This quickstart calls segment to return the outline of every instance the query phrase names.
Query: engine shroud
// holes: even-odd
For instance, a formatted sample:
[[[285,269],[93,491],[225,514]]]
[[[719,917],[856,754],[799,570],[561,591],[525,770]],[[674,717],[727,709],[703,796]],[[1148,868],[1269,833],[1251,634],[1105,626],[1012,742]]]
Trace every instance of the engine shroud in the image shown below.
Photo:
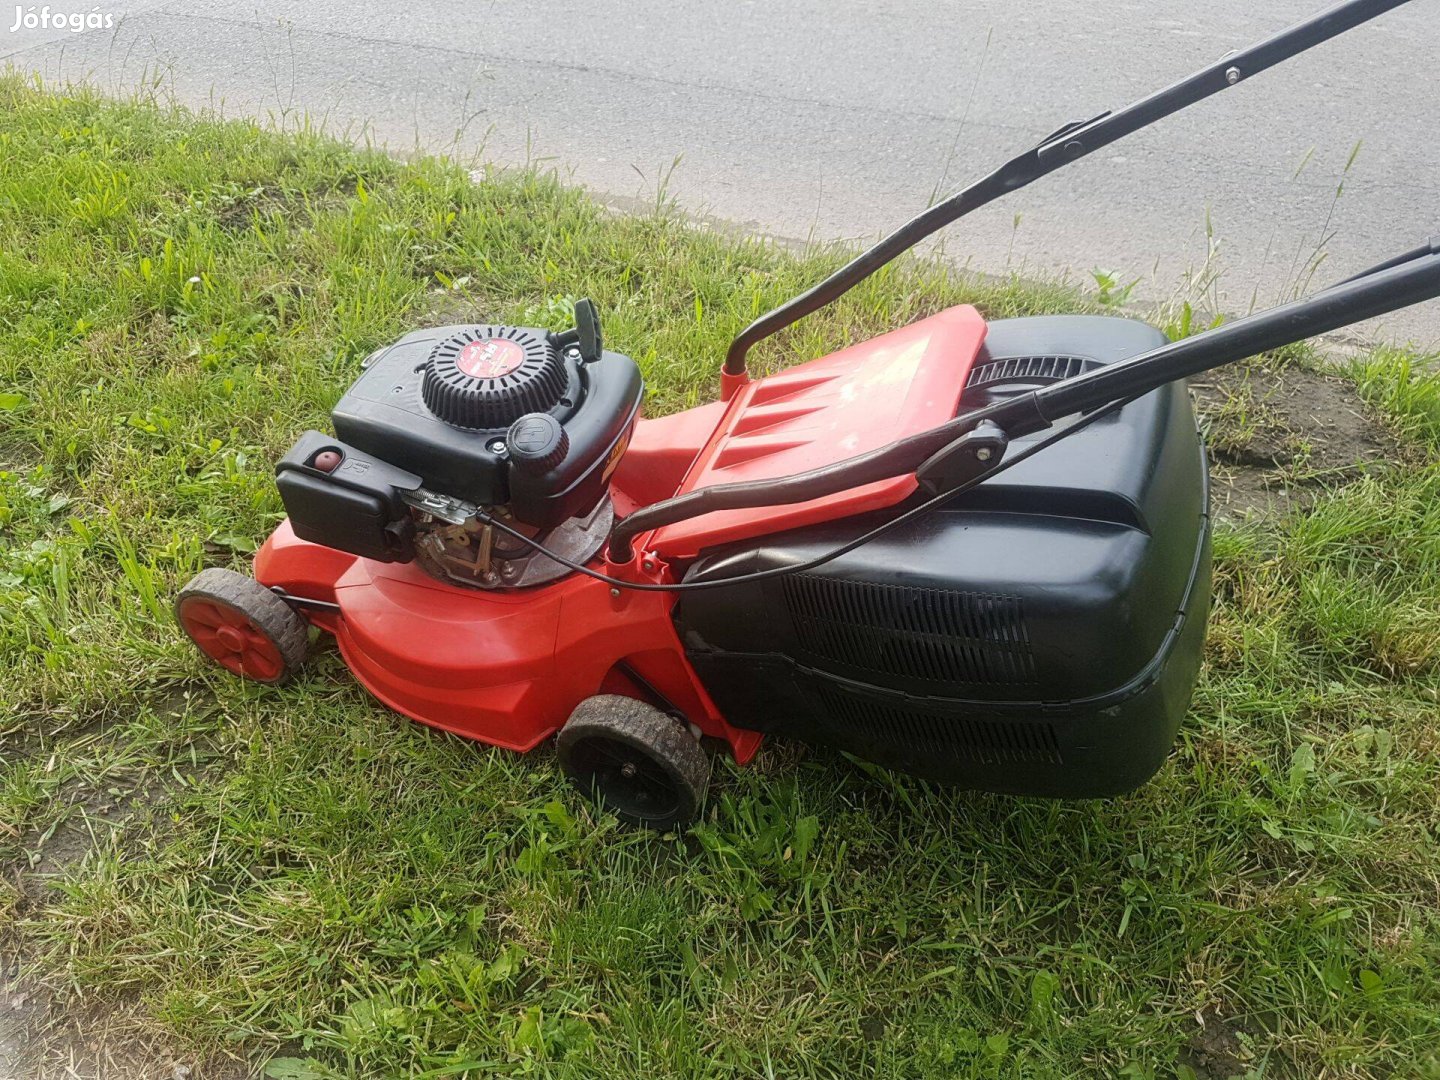
[[[573,345],[575,335],[553,335],[546,330],[488,325],[461,325],[418,331],[373,354],[332,411],[335,435],[306,431],[277,467],[277,483],[297,537],[381,562],[420,561],[437,578],[482,588],[534,586],[562,574],[563,566],[503,537],[476,515],[481,508],[571,557],[590,558],[602,543],[612,517],[606,483],[629,443],[644,392],[638,366],[626,355]]]
[[[632,429],[644,391],[639,369],[629,357],[608,351],[589,363],[556,346],[553,336],[539,329],[462,325],[416,331],[370,357],[363,373],[338,401],[331,415],[338,442],[419,477],[423,488],[482,506],[508,506],[518,522],[548,529],[593,509],[605,493],[605,476]],[[563,424],[567,445],[563,458],[540,465],[512,460],[506,438],[509,426],[522,415],[545,412]],[[287,499],[287,510],[293,518],[304,507],[292,507]],[[486,349],[489,342],[501,342],[503,347]]]

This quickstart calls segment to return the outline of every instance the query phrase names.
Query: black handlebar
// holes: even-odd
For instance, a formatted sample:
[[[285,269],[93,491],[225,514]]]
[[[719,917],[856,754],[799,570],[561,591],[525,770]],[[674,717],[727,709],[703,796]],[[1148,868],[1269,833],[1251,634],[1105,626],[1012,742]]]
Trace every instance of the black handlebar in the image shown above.
[[[1092,370],[1034,392],[1034,409],[1049,422],[1162,386],[1171,382],[1440,296],[1440,255],[1427,252],[1391,265],[1382,265],[1309,297],[1229,323],[1199,335],[1175,341],[1147,353]],[[1005,427],[1004,417],[994,420]]]
[[[1058,420],[1141,395],[1167,383],[1440,296],[1440,252],[1427,246],[1385,263],[1316,294],[1015,397],[964,414],[948,422],[847,460],[787,477],[706,487],[638,510],[613,527],[608,557],[614,564],[630,561],[633,539],[645,531],[715,511],[801,502],[913,471],[929,458],[987,421],[997,426],[1011,439],[1045,429]]]

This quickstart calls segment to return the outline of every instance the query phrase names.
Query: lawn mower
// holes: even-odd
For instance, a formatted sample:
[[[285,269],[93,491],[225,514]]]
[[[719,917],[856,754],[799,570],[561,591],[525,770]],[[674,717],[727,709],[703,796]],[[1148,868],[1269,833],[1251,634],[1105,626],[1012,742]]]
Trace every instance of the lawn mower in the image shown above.
[[[177,620],[202,651],[233,674],[281,683],[305,658],[312,626],[333,635],[353,675],[383,704],[422,723],[517,752],[554,737],[561,770],[618,817],[664,830],[692,818],[707,791],[710,747],[748,763],[767,733],[797,738],[936,781],[1022,795],[1096,798],[1132,790],[1158,770],[1171,748],[1198,675],[1209,605],[1210,535],[1205,454],[1184,380],[1191,375],[1440,295],[1440,242],[1434,241],[1306,298],[1171,343],[1158,329],[1123,317],[1064,316],[987,321],[963,305],[761,379],[746,373],[750,347],[826,304],[942,226],[1075,160],[1398,6],[1406,0],[1349,0],[1120,110],[1066,125],[978,182],[928,209],[813,288],[756,320],[735,339],[722,366],[719,400],[670,416],[642,419],[643,378],[635,361],[605,347],[595,305],[578,301],[572,330],[460,324],[417,330],[371,355],[332,412],[334,434],[307,430],[276,468],[287,517],[256,554],[253,578],[215,567],[199,573],[177,597]]]

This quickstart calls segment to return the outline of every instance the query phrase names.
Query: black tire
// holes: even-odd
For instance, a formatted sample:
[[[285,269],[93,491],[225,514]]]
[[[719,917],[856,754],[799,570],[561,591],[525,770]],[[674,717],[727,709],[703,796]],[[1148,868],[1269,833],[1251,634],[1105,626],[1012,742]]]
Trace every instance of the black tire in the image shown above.
[[[180,592],[175,603],[175,615],[182,629],[208,658],[237,675],[267,684],[281,684],[290,678],[304,661],[309,649],[309,624],[275,593],[247,576],[225,569],[209,568],[196,575]]]
[[[686,725],[646,703],[625,696],[596,695],[579,704],[557,736],[556,751],[562,769],[579,790],[626,822],[664,831],[693,820],[703,802],[710,778],[710,761]]]

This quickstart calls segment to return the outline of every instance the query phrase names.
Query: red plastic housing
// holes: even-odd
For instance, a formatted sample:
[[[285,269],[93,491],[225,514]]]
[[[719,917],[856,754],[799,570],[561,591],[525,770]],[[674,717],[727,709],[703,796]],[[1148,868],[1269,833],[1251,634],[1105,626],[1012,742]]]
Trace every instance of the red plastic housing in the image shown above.
[[[689,666],[671,620],[673,593],[621,591],[579,573],[543,587],[508,592],[465,589],[432,578],[415,564],[382,564],[297,539],[287,521],[269,537],[255,559],[255,576],[263,585],[339,606],[337,611],[305,609],[310,621],[333,634],[354,676],[384,704],[420,722],[510,749],[528,751],[555,732],[581,700],[596,693],[620,693],[673,706],[708,736],[722,739],[742,764],[755,754],[761,734],[729,726]],[[975,308],[954,307],[900,330],[761,380],[732,385],[730,398],[665,418],[641,421],[610,485],[618,514],[705,485],[783,476],[850,457],[953,418],[969,372],[984,339],[985,325]],[[797,505],[722,512],[664,527],[641,539],[639,557],[624,567],[595,564],[613,575],[656,583],[678,581],[688,560],[706,547],[895,505],[915,490],[915,479],[906,475]]]

